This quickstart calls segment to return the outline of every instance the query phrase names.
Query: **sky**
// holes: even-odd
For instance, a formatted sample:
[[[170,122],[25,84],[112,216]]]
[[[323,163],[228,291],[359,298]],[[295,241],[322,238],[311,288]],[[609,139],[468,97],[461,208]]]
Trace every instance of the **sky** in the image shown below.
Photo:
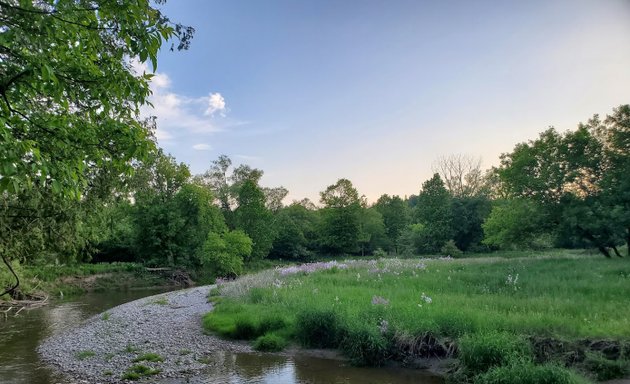
[[[157,116],[159,145],[181,162],[189,163],[192,173],[203,173],[220,154],[228,154],[235,164],[247,164],[265,171],[261,184],[268,187],[283,186],[289,190],[288,202],[306,197],[318,203],[321,190],[345,177],[372,203],[382,194],[406,196],[418,193],[422,183],[433,175],[433,166],[439,157],[458,153],[481,158],[484,168],[498,164],[500,153],[510,152],[517,143],[533,139],[550,125],[564,132],[595,114],[608,115],[617,105],[630,103],[630,0],[433,1],[415,0],[268,0],[172,0],[160,8],[173,20],[197,29],[189,51],[161,52],[152,86],[154,107],[143,112]]]

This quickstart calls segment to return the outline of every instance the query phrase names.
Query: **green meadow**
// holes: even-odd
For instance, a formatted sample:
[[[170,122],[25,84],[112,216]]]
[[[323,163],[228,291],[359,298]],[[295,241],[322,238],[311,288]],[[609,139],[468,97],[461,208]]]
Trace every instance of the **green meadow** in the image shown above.
[[[624,259],[606,259],[577,252],[563,252],[517,257],[480,257],[461,259],[391,259],[332,261],[268,270],[218,285],[211,295],[217,307],[203,319],[207,330],[229,338],[253,340],[255,348],[263,350],[280,350],[287,344],[338,349],[354,362],[361,365],[380,365],[390,361],[407,362],[414,358],[459,357],[459,364],[453,367],[450,377],[460,381],[493,382],[492,377],[506,377],[496,371],[509,369],[532,372],[532,383],[542,380],[537,375],[560,375],[570,382],[579,382],[578,376],[564,368],[572,368],[593,381],[626,375],[630,335],[630,263]],[[481,369],[470,359],[461,358],[472,354],[477,357],[488,353],[490,363],[481,364]]]

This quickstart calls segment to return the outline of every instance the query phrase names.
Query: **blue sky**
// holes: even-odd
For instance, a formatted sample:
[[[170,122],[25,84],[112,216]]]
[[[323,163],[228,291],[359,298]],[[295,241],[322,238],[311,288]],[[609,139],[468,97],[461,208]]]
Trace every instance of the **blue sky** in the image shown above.
[[[630,0],[465,1],[394,1],[306,0],[300,1],[172,0],[162,9],[174,20],[197,28],[189,52],[161,52],[153,90],[154,110],[144,111],[158,116],[158,139],[161,146],[197,173],[203,172],[220,154],[228,154],[236,164],[245,163],[266,171],[261,183],[270,187],[282,185],[290,190],[289,200],[308,197],[317,202],[318,193],[341,177],[347,178],[372,202],[383,193],[405,195],[418,193],[421,183],[432,175],[432,165],[439,156],[459,153],[482,157],[485,168],[497,163],[499,154],[511,151],[516,143],[532,139],[551,124],[561,130],[571,129],[595,113],[606,114],[620,104],[630,103]]]

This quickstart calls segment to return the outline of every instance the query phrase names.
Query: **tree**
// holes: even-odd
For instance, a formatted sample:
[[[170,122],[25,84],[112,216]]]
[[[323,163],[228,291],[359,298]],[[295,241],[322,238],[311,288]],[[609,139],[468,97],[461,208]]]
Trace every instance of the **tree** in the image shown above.
[[[398,254],[399,250],[397,246],[397,241],[405,227],[411,223],[409,206],[398,196],[391,197],[386,194],[380,197],[373,207],[382,215],[385,228],[385,233],[388,241],[386,247],[387,250],[392,251]]]
[[[481,170],[481,158],[474,158],[473,156],[460,154],[455,154],[447,156],[441,157],[433,164],[433,170],[441,176],[447,190],[455,197],[472,197],[485,193],[485,181],[483,172]]]
[[[628,191],[627,175],[630,170],[630,106],[625,105],[617,108],[603,121],[596,115],[585,124],[580,124],[576,130],[560,134],[552,128],[542,133],[537,140],[519,144],[512,153],[502,155],[502,163],[497,172],[512,197],[529,199],[537,204],[549,215],[551,224],[556,228],[562,229],[560,233],[569,233],[589,241],[605,256],[610,257],[609,248],[617,255],[622,256],[616,246],[630,242],[630,199]]]
[[[415,221],[423,225],[423,233],[424,239],[419,249],[421,253],[437,253],[445,243],[452,238],[452,212],[451,197],[439,175],[436,172],[433,177],[423,183],[421,192],[418,196],[418,201],[415,210]]]
[[[321,201],[324,206],[321,212],[322,218],[320,233],[320,240],[323,250],[329,252],[336,254],[357,252],[360,231],[359,222],[359,212],[361,209],[361,201],[357,191],[349,180],[345,179],[339,179],[336,183],[327,187],[326,190],[320,193]]]
[[[35,1],[0,0],[0,7],[0,124],[0,193],[12,205],[18,200],[58,201],[48,206],[54,211],[43,212],[38,205],[34,210],[21,210],[20,216],[29,216],[32,224],[40,228],[41,236],[53,236],[49,222],[67,220],[65,209],[70,200],[84,196],[93,176],[103,169],[110,169],[115,176],[130,172],[132,159],[141,159],[154,148],[150,124],[139,120],[139,108],[147,102],[151,75],[134,73],[129,62],[134,59],[141,63],[150,60],[155,70],[157,54],[163,42],[172,38],[179,39],[177,49],[187,49],[194,29],[171,23],[169,19],[147,1],[114,2],[101,0],[89,1]],[[35,250],[36,246],[32,243],[28,247],[0,249],[1,257],[8,267],[7,257],[19,258]],[[10,227],[12,233],[2,232],[7,237],[17,237],[24,228]],[[21,207],[12,206],[11,211]]]
[[[550,233],[548,217],[538,204],[528,199],[509,199],[511,200],[500,201],[495,204],[486,220],[483,224],[484,238],[483,243],[490,246],[504,249],[521,248],[538,248],[550,245],[542,243],[538,239],[544,239],[546,235]]]
[[[313,209],[308,209],[299,203],[295,202],[289,206],[281,209],[277,214],[275,218],[275,224],[277,236],[274,241],[270,256],[277,258],[285,258],[302,260],[306,261],[313,257],[313,253],[317,247],[318,235],[317,230],[320,218],[318,212]]]
[[[52,189],[54,193],[78,197],[84,190],[88,169],[106,166],[124,171],[130,170],[130,160],[144,156],[152,149],[151,133],[139,119],[139,107],[147,103],[151,74],[137,74],[131,69],[130,60],[151,61],[155,69],[157,53],[165,39],[179,38],[179,49],[188,48],[193,29],[174,24],[147,1],[33,1],[1,0],[0,15],[3,27],[0,33],[0,151],[0,192],[16,193],[25,189]]]
[[[453,221],[452,230],[454,242],[458,249],[465,251],[477,248],[481,243],[484,237],[482,225],[484,221],[488,216],[492,208],[491,202],[484,194],[479,196],[454,198],[452,200],[452,213]]]
[[[252,241],[243,231],[229,231],[231,232],[221,233],[210,232],[204,243],[202,253],[202,264],[207,264],[216,276],[224,276],[235,277],[242,273],[244,259],[249,257],[252,251]]]
[[[234,223],[236,228],[242,230],[250,237],[253,242],[251,256],[252,259],[263,259],[268,255],[276,235],[273,224],[274,219],[271,211],[266,208],[265,203],[265,197],[263,191],[259,188],[254,180],[245,180],[240,188],[237,200],[238,206],[234,212]]]
[[[387,244],[387,239],[382,215],[374,208],[368,208],[362,207],[358,212],[359,233],[358,236],[358,243],[363,257],[366,253],[372,253],[375,249],[385,247]]]

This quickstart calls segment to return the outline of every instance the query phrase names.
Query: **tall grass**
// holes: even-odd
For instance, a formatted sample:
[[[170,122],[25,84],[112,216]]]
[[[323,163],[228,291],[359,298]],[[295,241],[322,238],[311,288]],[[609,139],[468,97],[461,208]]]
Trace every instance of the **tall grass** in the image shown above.
[[[238,319],[249,316],[255,318],[261,314],[280,317],[286,326],[283,332],[290,338],[306,346],[339,348],[358,363],[374,365],[395,356],[402,341],[415,342],[430,334],[441,340],[467,340],[466,335],[483,335],[491,333],[505,338],[521,341],[530,336],[569,340],[588,339],[630,339],[630,308],[627,304],[630,293],[630,262],[623,259],[607,259],[578,252],[530,254],[526,257],[481,257],[462,259],[409,259],[351,260],[328,265],[319,270],[314,267],[292,267],[267,271],[219,286],[218,293],[223,297],[215,310],[205,317],[206,328],[228,336]],[[489,370],[489,365],[479,372]]]

